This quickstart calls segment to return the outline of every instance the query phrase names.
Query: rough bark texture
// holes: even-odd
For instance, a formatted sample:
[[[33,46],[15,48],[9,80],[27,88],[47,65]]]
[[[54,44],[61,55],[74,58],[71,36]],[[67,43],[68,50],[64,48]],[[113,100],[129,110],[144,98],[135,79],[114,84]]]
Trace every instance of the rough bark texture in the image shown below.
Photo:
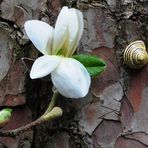
[[[136,71],[127,68],[123,63],[122,55],[125,48],[129,43],[138,39],[143,40],[148,48],[148,1],[146,0],[91,0],[33,0],[0,0],[0,7],[1,11],[0,16],[0,107],[11,106],[13,109],[13,115],[10,122],[2,128],[5,129],[14,129],[26,124],[32,120],[34,120],[42,114],[46,108],[51,96],[51,83],[50,79],[31,80],[26,70],[21,61],[22,57],[36,58],[39,54],[26,36],[23,27],[24,22],[29,19],[39,19],[47,22],[52,25],[54,25],[58,14],[62,6],[66,5],[70,7],[75,7],[79,9],[83,12],[85,25],[84,33],[79,46],[79,52],[94,54],[104,59],[107,63],[108,69],[100,76],[92,79],[91,89],[88,95],[82,99],[76,100],[59,97],[57,104],[63,108],[64,113],[61,118],[50,123],[37,127],[30,131],[25,132],[16,138],[4,137],[0,137],[0,147],[15,148],[92,148],[144,148],[148,147],[148,117],[147,113],[148,103],[148,66]]]

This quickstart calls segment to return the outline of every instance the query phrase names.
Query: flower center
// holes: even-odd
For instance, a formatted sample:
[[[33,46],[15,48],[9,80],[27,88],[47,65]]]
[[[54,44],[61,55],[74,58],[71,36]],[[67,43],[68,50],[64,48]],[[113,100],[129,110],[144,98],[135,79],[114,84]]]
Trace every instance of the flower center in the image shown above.
[[[67,55],[65,51],[65,50],[62,49],[60,50],[56,53],[56,55],[64,57],[67,57]]]

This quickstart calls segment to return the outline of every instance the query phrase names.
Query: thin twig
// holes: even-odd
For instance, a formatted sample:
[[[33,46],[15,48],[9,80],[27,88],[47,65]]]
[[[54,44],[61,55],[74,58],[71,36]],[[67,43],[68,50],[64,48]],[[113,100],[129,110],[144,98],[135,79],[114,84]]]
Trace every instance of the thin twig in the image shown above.
[[[59,93],[56,91],[54,91],[54,93],[50,103],[47,109],[43,115],[41,117],[34,121],[24,126],[20,127],[16,129],[5,131],[7,130],[3,131],[5,130],[1,131],[3,130],[0,131],[0,136],[4,136],[15,137],[25,131],[27,131],[31,129],[36,126],[46,122],[49,121],[53,120],[61,116],[62,114],[62,109],[59,107],[54,107],[55,105],[55,103]]]
[[[51,111],[55,105],[57,98],[59,95],[58,91],[56,90],[54,90],[54,94],[53,95],[50,103],[47,109],[43,115],[45,115]]]
[[[16,129],[10,130],[6,131],[8,130],[4,130],[0,131],[0,136],[4,136],[15,137],[23,132],[27,131],[34,127],[35,126],[36,126],[42,123],[44,121],[40,118],[24,126],[20,127]]]

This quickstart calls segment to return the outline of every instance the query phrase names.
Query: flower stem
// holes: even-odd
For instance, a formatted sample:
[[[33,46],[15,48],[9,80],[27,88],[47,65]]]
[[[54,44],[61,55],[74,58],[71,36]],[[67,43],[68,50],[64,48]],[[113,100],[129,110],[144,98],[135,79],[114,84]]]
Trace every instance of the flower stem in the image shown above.
[[[48,122],[46,121],[51,121],[63,115],[61,114],[63,113],[61,108],[59,107],[54,107],[55,103],[59,93],[58,93],[57,89],[55,92],[54,90],[54,93],[50,103],[47,109],[43,115],[34,121],[24,126],[20,127],[16,129],[5,131],[0,131],[0,136],[4,136],[15,137],[21,133],[25,131],[29,130],[34,127],[43,123]]]
[[[54,90],[54,94],[53,95],[50,103],[47,109],[43,115],[43,116],[50,112],[53,108],[55,105],[57,98],[59,95],[58,91],[56,90]]]

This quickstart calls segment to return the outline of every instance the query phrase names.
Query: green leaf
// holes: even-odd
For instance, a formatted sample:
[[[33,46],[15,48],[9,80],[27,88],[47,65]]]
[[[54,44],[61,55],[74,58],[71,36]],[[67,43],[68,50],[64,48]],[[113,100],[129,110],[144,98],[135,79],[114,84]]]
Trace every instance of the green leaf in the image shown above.
[[[6,108],[0,111],[0,125],[2,125],[4,123],[8,122],[11,116],[12,110],[13,109],[7,108]]]
[[[100,75],[106,68],[107,67],[105,61],[104,61],[100,58],[96,56],[90,55],[78,54],[80,55],[75,55],[72,57],[84,65],[92,78],[93,77]]]

